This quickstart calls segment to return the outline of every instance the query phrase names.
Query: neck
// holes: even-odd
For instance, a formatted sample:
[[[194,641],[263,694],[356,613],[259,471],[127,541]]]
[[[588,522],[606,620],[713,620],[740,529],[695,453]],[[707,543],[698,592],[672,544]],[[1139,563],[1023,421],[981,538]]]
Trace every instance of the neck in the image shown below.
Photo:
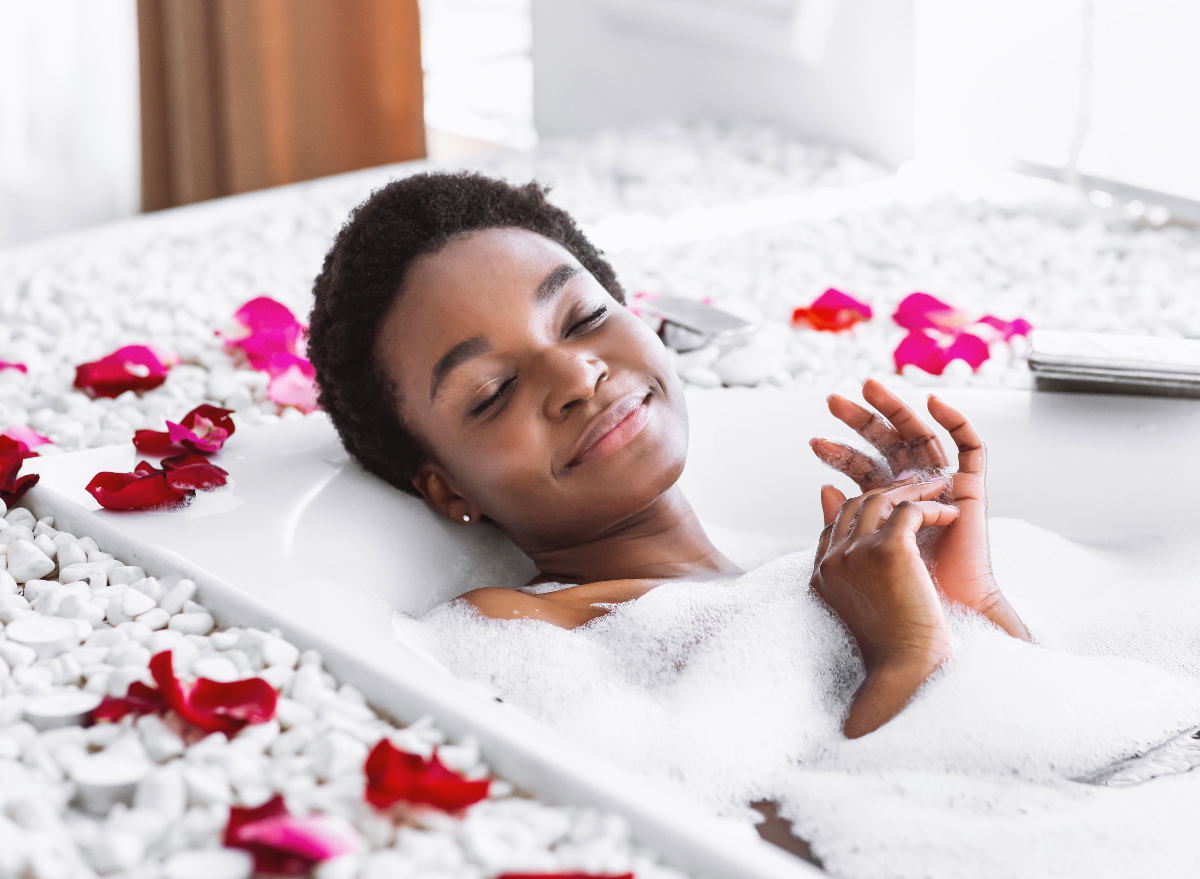
[[[555,581],[580,584],[616,580],[710,579],[721,575],[741,573],[740,569],[716,549],[709,540],[690,505],[679,488],[674,485],[644,510],[619,523],[599,536],[575,545],[526,551],[544,578]]]

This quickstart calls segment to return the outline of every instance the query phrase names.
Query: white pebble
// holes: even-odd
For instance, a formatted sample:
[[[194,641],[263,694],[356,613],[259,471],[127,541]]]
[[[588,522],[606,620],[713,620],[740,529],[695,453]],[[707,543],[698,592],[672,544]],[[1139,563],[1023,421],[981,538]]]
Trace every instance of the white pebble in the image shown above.
[[[184,780],[180,763],[176,761],[156,768],[146,775],[138,785],[134,797],[134,804],[136,808],[152,810],[162,815],[169,821],[176,821],[186,812],[187,802],[187,788]]]
[[[40,731],[69,726],[79,726],[87,721],[91,711],[99,705],[101,700],[98,695],[73,688],[30,697],[25,703],[24,712],[27,721]]]
[[[204,677],[215,681],[226,682],[237,680],[240,676],[237,667],[229,658],[219,655],[210,655],[194,660],[191,665],[191,672],[197,677]]]
[[[39,578],[52,572],[55,567],[55,562],[39,549],[33,542],[26,540],[18,540],[9,547],[7,554],[7,572],[19,583],[23,583],[29,580]]]
[[[180,613],[185,602],[191,600],[196,592],[196,585],[192,580],[182,579],[166,593],[160,602],[160,606],[170,614],[174,615]]]
[[[152,609],[156,606],[154,599],[139,590],[129,589],[123,594],[121,605],[121,612],[127,617],[134,618]]]
[[[93,869],[102,875],[119,872],[133,867],[141,861],[145,853],[145,844],[139,836],[129,831],[108,831],[101,834],[94,844],[86,848],[88,860]]]
[[[4,517],[9,526],[17,525],[32,529],[37,523],[36,517],[26,508],[19,507],[9,510]]]
[[[107,749],[75,764],[72,769],[71,777],[77,786],[79,801],[84,810],[96,815],[106,815],[117,801],[130,805],[137,786],[150,770],[151,766],[148,762],[120,754],[112,754]]]
[[[180,852],[171,856],[164,864],[164,879],[248,879],[252,875],[254,862],[250,854],[242,850],[229,848],[218,848]]]
[[[82,639],[78,635],[78,629],[72,620],[38,615],[14,621],[6,627],[5,634],[9,640],[33,648],[39,659],[49,659],[78,645]]]
[[[162,608],[155,607],[141,614],[136,617],[135,621],[147,627],[152,630],[160,630],[167,626],[170,619],[170,614]]]
[[[158,763],[162,763],[183,753],[185,744],[178,734],[156,715],[148,714],[138,718],[136,725],[147,753],[151,759]]]
[[[35,536],[33,543],[45,555],[49,558],[54,559],[57,554],[57,547],[50,538],[43,534]]]
[[[108,572],[108,582],[112,584],[118,584],[131,585],[141,580],[146,579],[146,573],[142,568],[135,566],[119,566]]]
[[[194,612],[192,613],[181,613],[173,615],[167,625],[170,629],[187,634],[204,635],[211,631],[215,624],[212,616],[205,612]]]
[[[17,581],[5,570],[0,570],[0,595],[14,595],[18,593],[19,587]]]

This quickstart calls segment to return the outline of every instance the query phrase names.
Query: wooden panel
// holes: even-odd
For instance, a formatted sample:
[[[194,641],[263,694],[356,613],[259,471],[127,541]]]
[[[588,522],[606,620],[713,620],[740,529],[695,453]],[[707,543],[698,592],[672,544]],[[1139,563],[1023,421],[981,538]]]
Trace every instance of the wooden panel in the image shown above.
[[[165,83],[165,66],[161,4],[156,0],[138,0],[137,8],[139,43],[139,74],[141,129],[141,203],[143,212],[172,206],[170,155],[168,144],[167,102]]]
[[[424,156],[423,92],[417,0],[139,0],[139,31],[142,44],[144,208],[171,205]]]

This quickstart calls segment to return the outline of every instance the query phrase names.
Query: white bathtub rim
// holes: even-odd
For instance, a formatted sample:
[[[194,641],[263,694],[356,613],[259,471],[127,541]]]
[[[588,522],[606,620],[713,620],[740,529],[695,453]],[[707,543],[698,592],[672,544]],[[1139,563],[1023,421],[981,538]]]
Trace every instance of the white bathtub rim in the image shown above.
[[[695,876],[716,879],[790,879],[823,874],[816,867],[759,839],[752,830],[721,820],[672,791],[645,780],[574,743],[523,713],[491,700],[479,690],[434,666],[395,639],[386,646],[389,656],[361,656],[334,643],[310,627],[294,621],[176,553],[127,534],[117,525],[46,488],[36,485],[21,502],[39,517],[54,515],[56,528],[95,538],[105,551],[158,577],[187,577],[197,583],[197,600],[210,609],[222,624],[277,628],[298,647],[318,649],[332,674],[360,689],[374,708],[405,724],[429,714],[454,739],[470,733],[480,741],[486,761],[501,775],[549,804],[593,806],[622,815],[629,822],[635,840],[662,855],[668,863]],[[381,613],[387,614],[389,633],[391,612],[381,605]]]

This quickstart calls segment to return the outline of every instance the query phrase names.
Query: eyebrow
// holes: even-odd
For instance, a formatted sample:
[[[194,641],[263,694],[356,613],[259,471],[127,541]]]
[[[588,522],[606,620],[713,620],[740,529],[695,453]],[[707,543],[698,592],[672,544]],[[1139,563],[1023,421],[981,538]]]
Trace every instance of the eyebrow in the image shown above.
[[[446,376],[453,370],[463,363],[490,350],[492,346],[491,340],[484,336],[474,336],[454,346],[441,357],[434,367],[431,380],[430,397],[431,403],[435,399],[440,385]]]
[[[548,274],[539,285],[534,297],[535,304],[540,305],[547,302],[559,293],[568,281],[581,271],[578,267],[563,263]]]
[[[448,374],[463,363],[490,350],[492,346],[491,340],[484,336],[475,336],[457,344],[444,354],[435,365],[432,374],[430,392],[430,401],[435,401],[439,387]],[[557,295],[569,280],[582,271],[578,267],[567,264],[562,264],[555,268],[542,280],[534,294],[534,304],[543,305]]]

